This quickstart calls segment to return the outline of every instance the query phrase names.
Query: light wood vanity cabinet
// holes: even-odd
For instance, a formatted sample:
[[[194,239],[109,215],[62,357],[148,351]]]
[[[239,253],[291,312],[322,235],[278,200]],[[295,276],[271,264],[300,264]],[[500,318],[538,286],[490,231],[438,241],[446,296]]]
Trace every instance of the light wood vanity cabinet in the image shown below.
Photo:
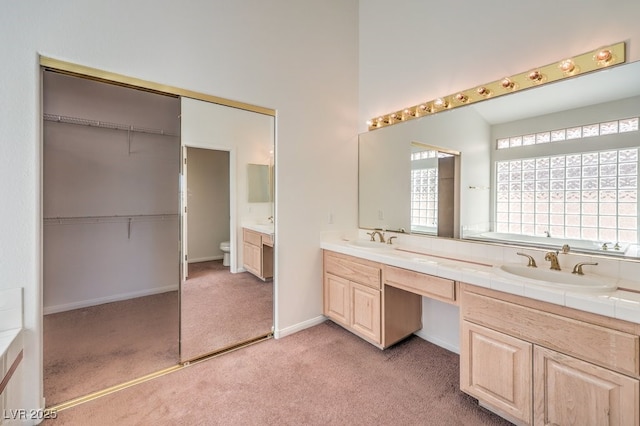
[[[552,425],[638,425],[640,421],[640,360],[639,329],[638,325],[503,293],[463,284],[461,295],[461,328],[460,383],[461,389],[504,417],[517,424]]]
[[[452,304],[457,304],[456,297],[456,285],[455,281],[430,275],[392,266],[385,265],[384,272],[384,280],[385,284],[427,297]]]
[[[532,406],[532,354],[533,344],[467,321],[463,321],[461,325],[460,384],[463,391],[477,398],[482,405],[488,404],[497,412],[504,417],[512,421],[516,419],[521,421],[525,424],[531,424]]]
[[[325,250],[323,254],[324,274],[323,283],[324,299],[324,315],[359,336],[380,348],[388,347],[421,328],[421,297],[416,294],[382,285],[383,265],[370,261]]]
[[[536,345],[534,349],[533,393],[534,397],[534,425],[638,425],[638,380],[610,370]]]
[[[377,263],[334,253],[325,252],[324,259],[324,314],[335,322],[341,325],[376,345],[381,345],[382,341],[381,322],[381,267]]]
[[[243,267],[249,272],[264,280],[269,279],[273,277],[273,237],[269,234],[265,234],[245,228],[243,228]]]

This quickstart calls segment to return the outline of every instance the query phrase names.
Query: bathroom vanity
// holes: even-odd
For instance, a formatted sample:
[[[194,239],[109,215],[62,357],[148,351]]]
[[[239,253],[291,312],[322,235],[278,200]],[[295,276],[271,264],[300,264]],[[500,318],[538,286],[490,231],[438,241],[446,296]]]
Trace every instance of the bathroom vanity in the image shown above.
[[[534,288],[528,282],[497,274],[494,265],[482,260],[470,260],[462,254],[431,255],[410,250],[396,250],[381,245],[377,248],[359,247],[349,241],[322,241],[323,254],[324,314],[330,319],[378,347],[384,349],[420,329],[422,316],[422,296],[459,306],[460,324],[460,389],[477,399],[480,404],[516,424],[639,425],[640,421],[640,299],[637,293],[623,289],[593,294],[547,288]],[[627,288],[631,283],[619,280]]]
[[[267,225],[248,225],[243,228],[243,265],[246,270],[252,274],[265,281],[273,278],[273,253],[274,237],[272,232]]]

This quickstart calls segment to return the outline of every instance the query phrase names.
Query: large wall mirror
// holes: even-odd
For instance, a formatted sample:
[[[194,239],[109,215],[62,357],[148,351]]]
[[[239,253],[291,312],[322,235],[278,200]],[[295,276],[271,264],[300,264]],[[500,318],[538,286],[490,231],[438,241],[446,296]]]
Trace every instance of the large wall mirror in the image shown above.
[[[614,67],[363,133],[359,138],[359,226],[431,235],[557,248],[567,243],[576,251],[630,258],[638,258],[638,164],[640,100],[640,62],[635,62]],[[420,207],[415,200],[416,146],[430,146],[443,153],[454,152],[457,163],[455,189],[459,200],[449,214],[442,212],[435,223],[446,220],[456,223],[453,235],[412,224]],[[428,185],[435,186],[435,172],[426,172],[423,178]],[[437,188],[426,188],[426,193],[439,192]],[[428,170],[434,166],[419,167]]]

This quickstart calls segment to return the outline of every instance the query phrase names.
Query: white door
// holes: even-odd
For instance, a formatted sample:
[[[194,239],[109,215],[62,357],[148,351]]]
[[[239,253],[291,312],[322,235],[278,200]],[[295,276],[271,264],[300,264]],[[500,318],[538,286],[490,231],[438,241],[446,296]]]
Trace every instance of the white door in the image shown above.
[[[188,198],[187,171],[187,146],[182,146],[180,193],[180,198],[182,214],[181,229],[181,245],[180,249],[181,257],[181,278],[183,282],[188,278],[188,211],[187,202]]]

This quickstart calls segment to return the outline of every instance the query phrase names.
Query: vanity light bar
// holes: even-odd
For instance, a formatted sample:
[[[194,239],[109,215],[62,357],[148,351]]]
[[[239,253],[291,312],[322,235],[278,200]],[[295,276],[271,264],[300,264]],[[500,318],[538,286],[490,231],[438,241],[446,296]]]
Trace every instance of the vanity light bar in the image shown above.
[[[580,55],[524,72],[492,82],[416,105],[378,117],[371,119],[367,121],[368,130],[373,130],[413,119],[496,97],[576,76],[625,62],[625,43],[621,42],[610,46],[602,47]]]

